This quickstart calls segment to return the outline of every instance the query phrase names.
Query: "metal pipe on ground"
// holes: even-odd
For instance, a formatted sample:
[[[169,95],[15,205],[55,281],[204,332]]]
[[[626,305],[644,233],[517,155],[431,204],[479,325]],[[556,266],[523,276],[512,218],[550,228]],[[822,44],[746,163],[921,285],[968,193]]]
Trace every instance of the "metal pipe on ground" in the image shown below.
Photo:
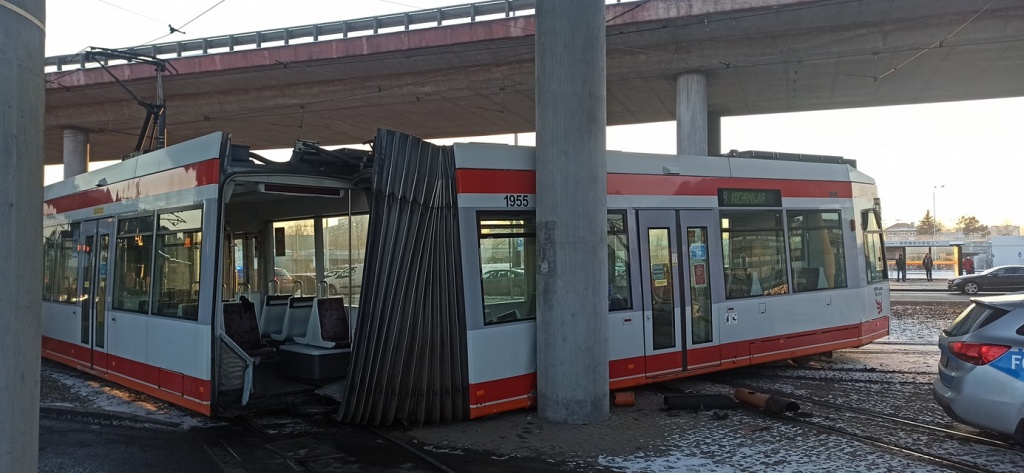
[[[663,399],[666,409],[673,410],[694,410],[701,411],[719,409],[731,409],[737,407],[737,401],[725,395],[719,394],[681,394],[679,395],[666,395]]]
[[[742,388],[737,388],[733,396],[740,402],[759,408],[768,412],[779,414],[791,412],[797,412],[801,409],[796,402],[782,397],[760,393],[750,390]]]

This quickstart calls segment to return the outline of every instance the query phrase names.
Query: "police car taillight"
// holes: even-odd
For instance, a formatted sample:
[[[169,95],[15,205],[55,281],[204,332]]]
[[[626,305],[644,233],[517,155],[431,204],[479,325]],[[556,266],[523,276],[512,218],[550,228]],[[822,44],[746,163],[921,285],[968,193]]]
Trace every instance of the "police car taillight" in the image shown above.
[[[997,359],[1009,350],[1010,346],[1001,345],[959,342],[951,342],[948,346],[950,351],[956,358],[975,365],[985,365]]]

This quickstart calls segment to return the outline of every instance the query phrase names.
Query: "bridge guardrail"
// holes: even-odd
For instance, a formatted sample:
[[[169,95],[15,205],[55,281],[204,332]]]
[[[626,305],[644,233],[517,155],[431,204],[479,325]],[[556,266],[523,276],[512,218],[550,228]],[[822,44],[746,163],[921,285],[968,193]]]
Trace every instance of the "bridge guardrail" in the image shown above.
[[[288,45],[295,41],[312,42],[342,38],[365,33],[371,35],[399,31],[407,31],[418,26],[430,25],[425,28],[514,16],[524,12],[534,12],[537,0],[491,0],[480,2],[363,18],[249,32],[124,48],[116,50],[160,58],[179,57],[228,52],[238,49],[259,49],[264,47]],[[45,57],[45,72],[59,72],[70,66],[85,68],[98,66],[97,61],[87,61],[81,53]],[[108,61],[103,64],[122,64],[127,61]],[[624,0],[606,0],[606,3],[618,3]]]

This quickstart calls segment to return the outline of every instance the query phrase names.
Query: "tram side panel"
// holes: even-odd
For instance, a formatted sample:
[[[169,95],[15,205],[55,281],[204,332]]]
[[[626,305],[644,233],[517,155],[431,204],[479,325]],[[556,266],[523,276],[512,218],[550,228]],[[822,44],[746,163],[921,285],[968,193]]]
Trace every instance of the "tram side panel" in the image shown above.
[[[205,289],[196,285],[199,300],[193,308],[181,303],[175,316],[151,315],[148,301],[157,299],[156,293],[146,297],[146,305],[128,304],[146,309],[145,313],[114,308],[112,301],[118,288],[115,276],[127,269],[118,266],[119,257],[116,232],[112,232],[108,260],[96,274],[106,278],[106,297],[92,311],[93,318],[101,309],[105,316],[93,323],[94,339],[89,343],[82,343],[81,300],[73,304],[44,302],[42,318],[44,356],[104,377],[159,398],[206,414],[210,414],[211,344],[210,324],[214,298],[213,285],[208,283]],[[133,199],[119,200],[103,206],[86,208],[64,214],[64,218],[87,220],[94,214],[114,221],[178,209],[203,209],[203,229],[215,228],[216,214],[205,210],[216,206],[202,204],[216,194],[216,185],[206,185]],[[215,238],[206,238],[201,247],[200,281],[215,281]],[[152,271],[150,259],[145,265]]]

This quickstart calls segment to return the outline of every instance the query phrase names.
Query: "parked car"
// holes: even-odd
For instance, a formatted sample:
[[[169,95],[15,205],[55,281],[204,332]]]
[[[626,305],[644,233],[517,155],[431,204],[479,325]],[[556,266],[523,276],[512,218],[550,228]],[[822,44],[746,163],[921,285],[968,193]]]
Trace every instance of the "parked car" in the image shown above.
[[[278,289],[280,294],[292,294],[293,291],[294,279],[289,272],[282,268],[276,267],[274,279],[279,285]]]
[[[977,274],[960,276],[947,280],[948,290],[957,291],[972,295],[984,291],[1007,292],[1024,290],[1024,265],[1006,265],[995,267]]]
[[[973,303],[940,334],[938,345],[941,353],[938,368],[938,377],[933,384],[933,394],[936,401],[950,417],[959,422],[981,429],[1011,436],[1024,444],[1024,293],[971,299]]]
[[[501,269],[485,271],[482,276],[484,296],[506,296],[521,297],[525,296],[526,279],[523,271],[514,269]]]
[[[348,292],[350,284],[354,292],[358,292],[361,286],[363,274],[363,264],[358,264],[350,266],[345,266],[338,270],[328,271],[325,275],[325,279],[328,284],[328,293],[331,295],[344,294]]]

